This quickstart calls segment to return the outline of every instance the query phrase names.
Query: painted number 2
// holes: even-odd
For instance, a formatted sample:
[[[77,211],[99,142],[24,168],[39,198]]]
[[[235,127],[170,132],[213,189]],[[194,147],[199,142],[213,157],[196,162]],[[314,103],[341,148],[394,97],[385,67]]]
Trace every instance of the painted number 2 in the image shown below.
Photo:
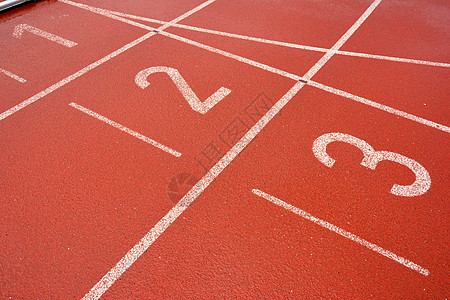
[[[143,70],[138,73],[135,78],[135,83],[143,89],[151,84],[147,81],[147,77],[151,74],[159,72],[167,73],[178,89],[194,111],[196,111],[202,114],[205,114],[232,91],[228,89],[223,87],[222,87],[209,97],[202,103],[197,96],[184,79],[181,75],[178,70],[170,67],[160,66],[155,67],[151,67]]]
[[[360,139],[347,134],[339,133],[328,133],[319,137],[314,141],[312,149],[315,156],[321,163],[331,168],[336,161],[328,155],[326,151],[326,148],[329,143],[337,141],[348,143],[360,149],[364,155],[361,165],[374,170],[380,161],[387,160],[395,162],[405,166],[415,173],[416,178],[414,183],[408,186],[403,186],[398,184],[394,184],[391,190],[391,193],[398,196],[412,197],[421,195],[427,192],[431,185],[431,180],[428,172],[423,166],[414,160],[396,153],[385,151],[375,151],[373,147],[363,140]]]

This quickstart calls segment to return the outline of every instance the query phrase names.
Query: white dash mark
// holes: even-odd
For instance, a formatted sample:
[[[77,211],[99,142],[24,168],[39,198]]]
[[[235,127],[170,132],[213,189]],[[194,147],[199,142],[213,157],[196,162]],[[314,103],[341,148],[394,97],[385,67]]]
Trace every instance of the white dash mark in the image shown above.
[[[300,209],[281,200],[262,191],[258,189],[253,189],[252,192],[256,195],[269,201],[294,213],[320,226],[338,234],[371,250],[377,253],[401,264],[406,267],[411,269],[423,275],[427,276],[430,274],[429,270],[424,268],[417,264],[407,259],[397,255],[390,251],[386,250],[381,247],[345,230],[326,221],[320,219]]]
[[[34,27],[27,24],[20,24],[16,26],[15,26],[13,34],[13,36],[20,39],[21,38],[24,31],[27,31],[31,33],[57,43],[61,45],[65,46],[69,48],[73,47],[77,45],[77,43],[66,39],[61,37],[45,31]]]
[[[3,73],[8,76],[20,82],[21,83],[25,83],[26,81],[26,79],[19,77],[21,76],[16,75],[11,72],[4,69],[0,68],[0,72]]]
[[[181,153],[170,148],[154,140],[147,137],[128,128],[109,119],[80,105],[72,102],[69,105],[76,109],[89,115],[99,120],[104,122],[109,125],[120,130],[145,142],[157,148],[175,156],[180,158]]]

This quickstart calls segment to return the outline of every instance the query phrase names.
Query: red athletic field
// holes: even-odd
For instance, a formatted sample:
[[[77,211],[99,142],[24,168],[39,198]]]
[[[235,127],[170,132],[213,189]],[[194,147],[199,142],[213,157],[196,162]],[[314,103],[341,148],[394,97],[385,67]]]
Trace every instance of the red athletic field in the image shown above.
[[[441,299],[448,298],[450,155],[449,62],[450,2],[435,0],[279,0],[139,0],[117,1],[95,0],[63,0],[32,3],[0,14],[0,236],[0,298],[20,299],[243,298]]]

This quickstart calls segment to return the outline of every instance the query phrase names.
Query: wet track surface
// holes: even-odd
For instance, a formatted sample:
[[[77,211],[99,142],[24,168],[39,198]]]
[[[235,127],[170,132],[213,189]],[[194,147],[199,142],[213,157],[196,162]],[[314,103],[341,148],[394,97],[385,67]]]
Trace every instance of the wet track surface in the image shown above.
[[[448,101],[450,5],[442,1],[368,1],[358,0],[306,1],[215,0],[205,1],[155,0],[150,1],[60,0],[28,4],[0,14],[0,193],[1,197],[0,298],[27,299],[222,298],[365,298],[440,299],[448,297],[449,142],[450,116]]]

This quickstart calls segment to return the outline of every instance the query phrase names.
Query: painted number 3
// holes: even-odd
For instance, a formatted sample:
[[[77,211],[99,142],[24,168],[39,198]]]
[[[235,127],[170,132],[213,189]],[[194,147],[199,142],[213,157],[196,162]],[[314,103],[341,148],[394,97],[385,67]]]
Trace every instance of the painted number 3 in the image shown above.
[[[395,162],[405,166],[415,173],[416,178],[413,184],[406,186],[394,184],[391,190],[391,193],[398,196],[412,197],[421,195],[427,192],[431,185],[431,180],[428,172],[423,166],[414,160],[396,153],[385,151],[375,151],[374,148],[365,141],[350,135],[341,133],[328,133],[319,137],[314,141],[312,149],[315,156],[321,163],[331,168],[336,161],[328,155],[326,151],[326,148],[329,143],[337,141],[348,143],[360,149],[364,155],[361,165],[374,170],[380,161],[387,160]]]

